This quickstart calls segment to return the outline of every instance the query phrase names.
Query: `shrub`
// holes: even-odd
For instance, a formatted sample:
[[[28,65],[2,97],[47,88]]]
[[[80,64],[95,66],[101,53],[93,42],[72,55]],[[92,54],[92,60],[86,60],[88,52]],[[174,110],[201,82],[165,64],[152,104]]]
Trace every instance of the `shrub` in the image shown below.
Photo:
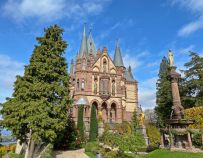
[[[197,147],[200,147],[202,145],[201,138],[201,133],[194,133],[192,139],[192,144]]]
[[[203,129],[203,106],[198,106],[200,107],[196,107],[190,108],[185,110],[185,115],[186,119],[190,119],[195,120],[195,123],[189,126],[190,128]]]
[[[91,152],[95,154],[96,154],[96,151],[97,153],[99,149],[98,144],[97,142],[88,142],[87,144],[86,142],[85,148],[85,152]]]
[[[52,144],[48,144],[47,146],[42,153],[41,157],[39,158],[51,158],[52,156],[53,145]]]
[[[24,158],[24,156],[22,155],[17,154],[13,152],[9,152],[8,157],[11,158]]]
[[[148,124],[146,128],[147,135],[149,138],[151,148],[152,147],[158,147],[160,143],[160,136],[161,138],[159,130],[153,125],[152,124]]]
[[[114,147],[118,147],[120,149],[118,150],[125,151],[129,151],[134,152],[138,151],[139,148],[141,148],[145,147],[145,141],[142,135],[138,133],[131,134],[125,133],[126,134],[113,133],[109,132],[104,135],[104,143],[114,148]]]
[[[90,128],[89,141],[95,141],[98,135],[98,124],[96,114],[96,108],[94,104],[91,109],[91,113],[90,124]]]
[[[118,156],[117,157],[118,153],[117,151],[110,151],[104,154],[104,158],[117,158]]]
[[[132,134],[132,128],[131,124],[125,121],[123,123],[119,124],[116,125],[113,131],[116,132],[118,132],[120,134],[129,133],[127,134]]]

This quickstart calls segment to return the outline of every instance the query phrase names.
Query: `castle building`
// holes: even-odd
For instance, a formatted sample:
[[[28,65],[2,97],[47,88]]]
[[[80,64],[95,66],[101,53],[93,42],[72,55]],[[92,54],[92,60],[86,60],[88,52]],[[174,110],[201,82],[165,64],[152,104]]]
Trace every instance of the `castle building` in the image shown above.
[[[133,77],[130,66],[126,69],[123,62],[121,51],[117,40],[116,45],[114,59],[112,60],[108,53],[106,46],[100,52],[100,49],[96,49],[91,30],[90,31],[87,39],[86,36],[86,31],[84,26],[84,31],[83,31],[80,49],[79,53],[77,53],[75,63],[73,60],[71,61],[70,80],[70,94],[74,101],[72,112],[73,118],[77,124],[78,105],[84,105],[84,110],[83,119],[87,128],[89,124],[91,109],[92,105],[96,105],[97,112],[98,114],[99,110],[102,115],[102,119],[104,123],[121,123],[124,121],[131,121],[132,113],[137,110],[138,104],[138,94],[137,81]]]

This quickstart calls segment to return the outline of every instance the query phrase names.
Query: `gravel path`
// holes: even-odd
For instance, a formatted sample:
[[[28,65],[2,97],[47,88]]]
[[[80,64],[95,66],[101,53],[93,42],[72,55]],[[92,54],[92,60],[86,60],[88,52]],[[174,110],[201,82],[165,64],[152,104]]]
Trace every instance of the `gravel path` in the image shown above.
[[[54,151],[53,156],[55,158],[90,158],[84,153],[84,149],[80,149],[80,150],[64,151]]]

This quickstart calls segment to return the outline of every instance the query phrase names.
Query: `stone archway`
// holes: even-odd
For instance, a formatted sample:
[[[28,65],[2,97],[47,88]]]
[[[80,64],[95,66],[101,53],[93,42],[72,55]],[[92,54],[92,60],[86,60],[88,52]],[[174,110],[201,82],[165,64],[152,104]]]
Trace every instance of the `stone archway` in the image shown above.
[[[108,121],[108,114],[107,103],[105,102],[103,102],[101,106],[102,116],[103,121],[106,122]]]
[[[91,105],[96,107],[96,115],[98,115],[98,105],[97,101],[93,101],[92,103],[93,104]],[[90,117],[91,117],[91,116],[90,115]]]
[[[110,123],[116,123],[117,119],[117,115],[116,104],[114,102],[111,104],[110,113]]]

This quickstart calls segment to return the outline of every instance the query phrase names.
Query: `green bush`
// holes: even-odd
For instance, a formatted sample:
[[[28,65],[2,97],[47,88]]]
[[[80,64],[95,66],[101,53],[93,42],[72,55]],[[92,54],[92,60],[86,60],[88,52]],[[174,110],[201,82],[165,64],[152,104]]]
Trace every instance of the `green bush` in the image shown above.
[[[145,141],[143,137],[140,133],[129,134],[127,133],[123,134],[107,132],[104,136],[104,143],[114,148],[114,147],[118,147],[120,151],[129,151],[134,152],[138,151],[139,148],[141,148],[145,147]]]
[[[150,124],[148,124],[146,128],[147,135],[149,138],[151,148],[152,147],[156,147],[160,144],[160,140],[161,136],[159,131],[154,125]]]
[[[113,131],[118,133],[120,134],[129,133],[127,134],[132,134],[132,126],[129,122],[125,121],[124,122],[120,124],[116,124],[116,125]]]
[[[86,142],[85,148],[85,152],[91,152],[95,154],[97,154],[95,153],[99,151],[98,142],[88,142],[87,144]]]
[[[202,145],[201,138],[201,133],[194,133],[193,137],[192,138],[192,142],[194,146],[199,147]]]
[[[22,155],[17,154],[13,152],[9,152],[8,155],[9,158],[24,158],[24,156]]]
[[[48,144],[46,148],[44,150],[40,158],[51,158],[52,156],[53,145],[52,144]]]
[[[110,151],[104,154],[104,158],[117,158],[118,156],[117,157],[118,153],[117,151]]]

